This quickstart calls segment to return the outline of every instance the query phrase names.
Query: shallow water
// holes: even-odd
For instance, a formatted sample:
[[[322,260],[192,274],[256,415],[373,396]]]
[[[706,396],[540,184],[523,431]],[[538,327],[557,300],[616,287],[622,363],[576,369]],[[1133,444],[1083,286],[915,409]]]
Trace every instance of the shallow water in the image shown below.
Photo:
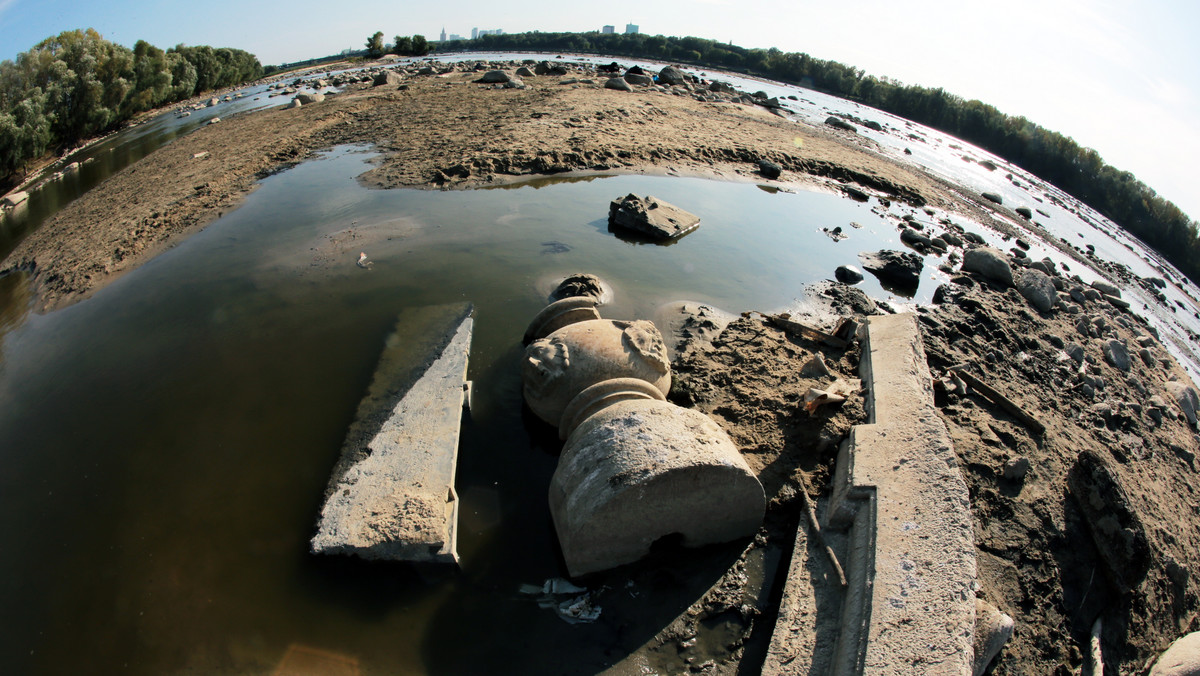
[[[557,448],[540,425],[522,416],[518,364],[521,334],[557,278],[579,270],[609,279],[616,293],[607,318],[649,317],[662,302],[687,297],[737,311],[785,306],[799,297],[803,285],[854,259],[859,248],[899,247],[893,226],[865,205],[831,194],[770,192],[751,184],[633,176],[533,182],[507,189],[458,192],[364,189],[354,178],[371,167],[363,149],[344,148],[265,180],[242,207],[78,305],[43,316],[21,313],[22,283],[6,281],[0,373],[0,521],[3,625],[0,671],[169,673],[187,669],[241,673],[270,671],[293,644],[353,656],[367,673],[476,671],[502,656],[528,673],[558,673],[567,662],[586,672],[619,658],[667,622],[740,550],[738,544],[695,554],[696,574],[662,592],[647,590],[637,603],[663,609],[628,628],[639,613],[611,609],[596,625],[570,626],[515,592],[519,586],[563,574],[545,499]],[[467,300],[476,305],[476,329],[469,370],[475,389],[459,457],[461,575],[420,574],[408,567],[311,556],[306,551],[325,483],[396,315],[405,308]],[[655,195],[702,215],[701,228],[668,246],[631,241],[608,232],[608,201],[631,192]],[[841,225],[850,238],[835,244],[820,228]],[[916,298],[928,299],[937,280],[926,278]],[[354,265],[361,250],[374,262],[370,271]],[[868,275],[868,292],[889,295]]]
[[[203,126],[215,117],[224,117],[287,104],[292,100],[290,96],[270,97],[269,85],[261,84],[228,92],[232,100],[191,112],[185,117],[169,111],[110,135],[67,155],[46,170],[36,180],[37,188],[31,189],[28,201],[16,210],[0,214],[0,259],[7,255],[24,237],[57,211],[106,179],[166,144]],[[78,167],[67,172],[63,169],[71,163],[78,163]]]
[[[740,551],[740,543],[696,552],[668,569],[676,571],[605,609],[596,624],[570,626],[516,591],[563,573],[545,499],[558,445],[546,429],[522,414],[518,373],[521,334],[556,279],[577,270],[599,274],[615,287],[606,318],[650,317],[665,300],[698,299],[735,312],[791,305],[807,281],[829,278],[838,264],[856,264],[857,251],[900,247],[894,221],[903,212],[930,223],[937,218],[896,205],[886,219],[881,208],[826,194],[777,192],[742,183],[632,176],[536,179],[502,189],[453,192],[363,189],[355,180],[372,156],[363,148],[342,148],[265,180],[240,208],[76,306],[46,315],[29,314],[30,290],[20,275],[0,279],[0,558],[0,672],[265,673],[291,652],[310,648],[354,659],[364,673],[593,672],[629,653],[693,601]],[[307,554],[320,500],[343,437],[397,314],[405,308],[463,301],[476,304],[476,331],[468,373],[474,382],[473,408],[464,424],[459,469],[461,574]],[[607,229],[608,200],[631,192],[655,195],[702,216],[701,228],[668,247],[623,239]],[[91,151],[132,160],[152,147],[125,132]],[[30,213],[49,214],[71,198],[71,189],[31,196]],[[730,630],[718,617],[694,649],[702,656],[718,649]],[[929,256],[916,302],[927,302],[942,276]],[[989,188],[998,176],[952,156],[932,160],[973,173]],[[1107,234],[1066,210],[1047,210],[1095,240]],[[875,297],[891,296],[869,274],[862,288]],[[820,230],[836,226],[849,238],[836,244]],[[375,263],[369,272],[353,265],[361,250]],[[1118,238],[1096,246],[1126,252]],[[980,230],[992,243],[1009,248],[996,234]],[[826,101],[804,93],[818,109]],[[1036,258],[1050,249],[1035,242]]]

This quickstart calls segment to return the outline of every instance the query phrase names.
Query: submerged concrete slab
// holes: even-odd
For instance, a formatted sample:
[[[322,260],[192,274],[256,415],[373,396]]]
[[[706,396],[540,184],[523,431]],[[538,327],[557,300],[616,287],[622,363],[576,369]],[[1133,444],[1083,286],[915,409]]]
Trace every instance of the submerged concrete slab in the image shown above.
[[[369,559],[457,562],[456,533],[458,502],[454,487],[461,416],[466,389],[466,372],[473,325],[470,305],[423,308],[402,314],[395,332],[389,337],[375,376],[349,430],[340,459],[332,475],[311,548],[314,553],[352,554]]]
[[[805,595],[828,599],[830,591],[824,566],[800,533],[764,673],[897,674],[972,674],[975,621],[976,562],[969,498],[947,431],[934,407],[931,381],[914,316],[903,314],[870,318],[860,367],[868,392],[869,424],[855,426],[839,454],[834,490],[825,514],[826,528],[845,532],[835,545],[849,583],[838,604],[803,601]],[[829,632],[811,629],[836,624],[837,636],[831,656],[824,648],[830,644]]]

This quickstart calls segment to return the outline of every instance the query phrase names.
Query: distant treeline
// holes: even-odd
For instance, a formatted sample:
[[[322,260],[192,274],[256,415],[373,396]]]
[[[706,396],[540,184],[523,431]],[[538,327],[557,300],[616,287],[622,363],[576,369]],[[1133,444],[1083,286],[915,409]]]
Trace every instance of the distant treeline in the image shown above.
[[[857,101],[962,138],[1020,166],[1087,203],[1161,253],[1191,279],[1200,281],[1200,245],[1196,222],[1133,175],[1106,164],[1093,149],[1081,147],[1071,138],[1042,127],[1022,117],[1012,117],[979,100],[966,100],[942,90],[904,84],[888,78],[864,74],[862,70],[838,62],[816,59],[806,54],[746,48],[695,37],[670,37],[636,34],[563,33],[526,33],[482,36],[476,39],[437,43],[438,51],[552,51],[607,54],[679,62],[746,73],[810,88]]]
[[[12,61],[0,61],[0,181],[23,169],[26,163],[56,149],[64,148],[116,127],[139,112],[192,97],[206,91],[236,85],[261,77],[264,70],[255,56],[239,49],[179,46],[164,51],[140,39],[132,50],[104,39],[93,29],[67,31],[45,40]]]

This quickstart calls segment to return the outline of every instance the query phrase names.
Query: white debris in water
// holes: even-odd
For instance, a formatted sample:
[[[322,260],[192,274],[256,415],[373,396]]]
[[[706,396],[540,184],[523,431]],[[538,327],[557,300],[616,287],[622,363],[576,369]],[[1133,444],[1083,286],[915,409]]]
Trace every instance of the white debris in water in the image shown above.
[[[518,590],[523,595],[536,596],[539,607],[553,609],[558,616],[570,624],[589,623],[598,619],[602,609],[593,603],[593,594],[601,592],[603,588],[593,593],[562,578],[548,578],[541,586],[530,584],[521,584]],[[571,598],[562,599],[563,595]]]

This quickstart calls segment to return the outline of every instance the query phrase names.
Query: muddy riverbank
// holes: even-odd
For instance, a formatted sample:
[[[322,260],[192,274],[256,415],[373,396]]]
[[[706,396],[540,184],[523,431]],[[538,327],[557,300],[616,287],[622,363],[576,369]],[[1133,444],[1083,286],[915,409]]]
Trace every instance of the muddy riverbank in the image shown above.
[[[524,78],[525,89],[506,89],[477,83],[481,73],[469,70],[406,77],[401,85],[349,84],[343,92],[310,106],[264,110],[220,120],[167,145],[64,208],[21,242],[3,263],[2,271],[31,271],[43,311],[74,302],[234,208],[261,177],[279,171],[321,150],[341,144],[371,144],[386,152],[383,161],[360,179],[371,187],[467,188],[514,180],[533,174],[576,172],[638,172],[763,181],[758,162],[765,158],[783,167],[778,183],[822,184],[832,190],[847,182],[871,193],[962,210],[972,209],[946,186],[915,169],[886,160],[844,133],[785,120],[761,105],[699,101],[681,88],[671,93],[644,86],[627,93],[580,81],[588,72]]]
[[[944,384],[937,399],[971,492],[980,565],[980,596],[1014,617],[1018,628],[992,673],[1076,673],[1083,664],[1087,634],[1097,616],[1103,618],[1106,654],[1120,673],[1134,672],[1176,637],[1197,628],[1200,500],[1195,490],[1197,439],[1173,393],[1187,378],[1137,316],[1097,294],[1072,294],[1070,271],[1051,270],[1062,285],[1063,302],[1039,312],[1016,289],[958,270],[966,245],[959,242],[937,261],[952,278],[934,304],[919,311],[930,367]],[[385,153],[359,180],[370,187],[465,188],[501,184],[534,174],[639,173],[696,176],[847,191],[959,214],[1005,233],[1013,230],[947,184],[877,154],[868,139],[783,118],[761,104],[697,100],[695,88],[609,90],[590,72],[524,77],[524,90],[477,83],[482,73],[473,69],[417,74],[415,68],[397,84],[356,83],[316,104],[233,116],[178,139],[117,174],[63,209],[26,238],[3,263],[4,271],[27,270],[43,311],[77,302],[238,206],[260,180],[335,145],[368,144]],[[749,586],[783,568],[799,517],[801,490],[825,494],[839,442],[866,415],[857,393],[839,406],[803,411],[803,397],[816,379],[794,375],[819,351],[835,374],[851,379],[857,370],[857,347],[834,351],[747,316],[724,330],[702,326],[705,344],[684,345],[677,356],[674,401],[700,409],[721,423],[763,481],[771,503],[766,526],[709,592],[675,618],[638,652],[616,651],[612,658],[722,672],[752,671],[761,662],[778,588]],[[957,365],[1011,398],[1046,429],[1039,433],[972,387],[960,388],[946,370]],[[866,315],[893,310],[835,286],[831,300],[838,315]],[[629,587],[614,587],[632,618],[638,611],[637,589],[662,585],[662,576],[647,566]],[[1114,340],[1123,344],[1129,361],[1123,369],[1106,354]],[[777,181],[761,176],[760,159],[781,166]],[[928,221],[925,234],[963,232]],[[615,615],[623,610],[615,598],[604,605]]]

